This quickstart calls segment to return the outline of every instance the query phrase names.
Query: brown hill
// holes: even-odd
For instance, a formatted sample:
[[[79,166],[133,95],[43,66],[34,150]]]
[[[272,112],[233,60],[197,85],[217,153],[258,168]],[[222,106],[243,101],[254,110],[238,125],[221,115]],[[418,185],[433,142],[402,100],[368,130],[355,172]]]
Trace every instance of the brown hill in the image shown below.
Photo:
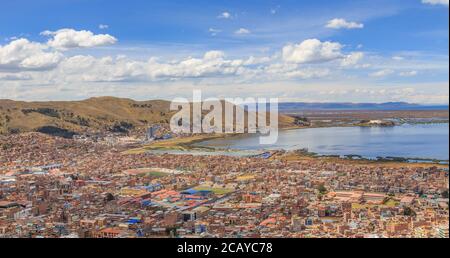
[[[29,102],[6,100],[0,100],[0,134],[5,134],[35,131],[57,135],[71,136],[71,134],[92,131],[128,132],[156,123],[161,124],[168,124],[171,117],[175,112],[170,110],[170,102],[162,100],[140,101],[136,101],[129,99],[110,97],[100,97],[79,101],[60,101],[38,102]],[[289,127],[294,125],[294,118],[282,115],[280,115],[279,123],[281,127]]]
[[[10,133],[36,131],[40,131],[51,128],[57,128],[74,132],[81,132],[89,130],[93,130],[124,131],[154,123],[168,123],[171,115],[169,111],[169,102],[157,100],[151,101],[136,101],[129,99],[125,99],[109,97],[102,97],[98,98],[92,98],[81,101],[36,102],[22,102],[7,100],[0,100],[0,133],[5,134]]]

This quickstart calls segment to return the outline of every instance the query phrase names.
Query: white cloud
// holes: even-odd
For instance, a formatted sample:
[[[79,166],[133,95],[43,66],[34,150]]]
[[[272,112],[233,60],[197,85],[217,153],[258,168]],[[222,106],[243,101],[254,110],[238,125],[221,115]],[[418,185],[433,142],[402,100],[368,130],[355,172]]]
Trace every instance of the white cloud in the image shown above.
[[[398,61],[404,60],[404,57],[400,56],[393,56],[392,59]]]
[[[300,69],[295,71],[289,72],[288,71],[285,75],[289,78],[312,79],[310,78],[321,78],[326,76],[330,74],[330,70],[325,68],[308,68],[304,69]]]
[[[419,73],[417,71],[413,70],[414,71],[409,71],[401,72],[400,71],[399,76],[406,77],[410,77],[415,76]]]
[[[343,54],[341,53],[342,45],[338,43],[334,42],[322,42],[317,39],[309,39],[304,41],[299,44],[290,44],[284,47],[282,51],[282,56],[284,61],[288,62],[299,63],[317,63],[329,61],[341,58],[343,57]]]
[[[449,5],[449,0],[422,0],[422,3],[426,4],[435,5],[443,5],[448,7]]]
[[[330,69],[321,67],[303,67],[298,64],[290,63],[275,63],[271,64],[264,68],[264,72],[258,76],[265,76],[271,80],[276,79],[274,80],[297,79],[303,79],[320,78],[328,76],[330,73]]]
[[[226,59],[225,52],[215,50],[206,52],[202,57],[192,57],[166,62],[161,61],[156,58],[151,58],[147,61],[137,61],[124,56],[114,57],[109,56],[103,57],[96,57],[88,55],[78,55],[65,59],[51,74],[55,84],[67,83],[118,82],[129,82],[133,81],[146,82],[187,80],[196,78],[204,80],[208,79],[227,78],[234,79],[238,81],[244,81],[256,78],[275,79],[306,79],[323,77],[329,74],[329,68],[301,67],[294,63],[286,63],[270,64],[274,59],[280,57],[257,57],[251,56],[245,59]]]
[[[17,73],[13,74],[10,73],[6,74],[1,74],[0,72],[0,80],[9,81],[17,81],[26,80],[30,80],[33,78],[28,74]]]
[[[208,30],[211,34],[212,36],[216,36],[217,34],[221,32],[221,30],[213,28],[209,28],[209,30]]]
[[[221,51],[209,51],[204,54],[203,58],[190,58],[184,59],[178,62],[167,64],[169,63],[160,63],[153,59],[148,62],[149,74],[151,78],[187,78],[210,77],[216,77],[242,74],[246,72],[246,68],[244,66],[244,61],[240,59],[230,59],[232,60],[225,59],[225,54]]]
[[[274,75],[280,75],[288,73],[295,71],[299,68],[298,64],[290,63],[273,63],[275,64],[271,64],[264,68],[265,72],[273,76]]]
[[[220,19],[228,19],[232,18],[232,15],[228,12],[226,11],[222,13],[217,17]]]
[[[384,77],[390,75],[394,73],[394,71],[390,69],[382,69],[384,70],[380,70],[369,74],[369,76],[374,77]]]
[[[236,29],[235,34],[239,35],[243,35],[250,34],[251,32],[251,31],[245,28],[241,28],[237,30]]]
[[[359,61],[364,57],[364,53],[362,52],[353,52],[348,55],[344,57],[345,58],[341,61],[341,65],[344,66],[353,66],[357,64],[358,64]]]
[[[77,50],[74,57],[74,51],[61,52],[45,43],[30,42],[24,38],[0,45],[0,81],[4,88],[14,88],[18,95],[34,99],[36,95],[27,92],[31,85],[40,85],[32,90],[41,90],[49,94],[70,97],[79,94],[91,95],[100,94],[135,94],[133,90],[138,89],[143,92],[150,87],[159,87],[157,92],[165,92],[164,87],[174,85],[188,85],[215,88],[207,85],[232,85],[247,93],[247,86],[266,84],[266,89],[254,88],[255,92],[263,93],[275,89],[283,93],[279,88],[288,83],[298,86],[318,81],[331,84],[324,91],[334,90],[334,84],[348,85],[351,81],[359,87],[367,87],[366,83],[379,83],[377,78],[388,76],[407,76],[424,75],[421,80],[426,78],[430,71],[446,72],[448,68],[448,55],[442,59],[422,58],[401,51],[398,56],[407,56],[408,62],[396,62],[391,55],[382,56],[368,53],[344,51],[344,46],[337,42],[323,42],[317,39],[309,39],[297,44],[290,44],[279,50],[259,52],[255,50],[255,56],[243,55],[236,57],[227,57],[223,51],[216,50],[187,57],[173,57],[167,59],[162,53],[160,57],[145,57],[133,58],[122,55],[114,56],[100,56],[99,52],[88,50]],[[352,69],[369,67],[362,62],[372,64],[370,70],[352,71],[348,73]],[[7,90],[0,92],[0,96],[7,96],[13,92]],[[301,87],[291,86],[290,90],[301,92]],[[43,32],[45,34],[53,37],[56,32]],[[360,94],[366,98],[370,93]],[[316,92],[309,97],[318,96]],[[97,53],[91,56],[86,53]],[[57,91],[63,88],[68,91]],[[437,90],[435,95],[442,94]],[[342,89],[342,93],[350,89]],[[369,72],[372,78],[367,78]],[[117,48],[121,54],[121,49]]]
[[[270,57],[257,57],[251,56],[244,61],[244,65],[254,65],[267,63],[271,61],[273,59]]]
[[[58,52],[49,50],[47,46],[36,42],[31,42],[26,39],[21,38],[13,41],[4,46],[0,46],[0,69],[13,70],[40,70],[49,69],[54,67],[62,60],[63,56]]]
[[[204,54],[204,59],[206,60],[223,59],[225,57],[225,53],[222,51],[212,50],[214,51],[209,51]]]
[[[327,28],[336,29],[359,29],[364,28],[364,24],[355,22],[349,22],[344,19],[340,18],[337,18],[330,20],[325,27]]]
[[[156,58],[151,58],[147,61],[136,61],[123,56],[114,58],[109,56],[100,58],[80,55],[69,58],[62,63],[56,72],[58,77],[65,81],[71,80],[74,81],[103,82],[136,81],[148,81],[169,80],[216,77],[236,75],[242,75],[247,72],[246,63],[240,59],[225,59],[225,54],[221,51],[209,51],[204,54],[202,58],[193,58],[191,57],[176,61],[168,62],[159,62]]]
[[[147,68],[145,62],[134,61],[122,56],[119,56],[115,58],[108,56],[100,58],[96,58],[92,56],[77,55],[69,58],[63,62],[61,64],[59,68],[56,72],[60,75],[65,76],[67,80],[77,81],[100,82],[130,81],[135,80],[144,79],[147,71],[146,70]]]
[[[103,30],[104,29],[108,29],[109,27],[110,26],[105,24],[101,24],[97,27],[100,27],[98,28]]]
[[[46,43],[52,47],[58,49],[64,50],[74,48],[87,48],[100,46],[109,45],[113,44],[117,42],[116,38],[110,35],[106,34],[99,34],[95,35],[90,31],[83,30],[79,31],[72,29],[61,29],[55,32],[49,31],[45,31],[40,34],[53,37]]]

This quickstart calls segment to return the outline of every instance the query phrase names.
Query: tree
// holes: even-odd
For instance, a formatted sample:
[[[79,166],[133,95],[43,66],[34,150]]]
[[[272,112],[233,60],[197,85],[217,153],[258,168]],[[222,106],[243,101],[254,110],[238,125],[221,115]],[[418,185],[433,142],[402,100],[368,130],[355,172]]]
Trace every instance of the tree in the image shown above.
[[[105,201],[108,202],[113,201],[115,198],[113,194],[109,193],[107,193],[105,197]]]
[[[424,194],[424,191],[421,189],[418,193],[418,194],[421,198]]]
[[[412,217],[416,216],[416,215],[415,211],[411,208],[409,207],[405,207],[403,213],[404,216],[408,216]]]
[[[318,190],[320,194],[326,194],[327,192],[327,188],[323,185],[325,184],[321,184],[320,186],[319,184]]]
[[[4,151],[8,150],[9,147],[8,144],[3,144],[1,145],[2,147],[3,152]]]
[[[177,227],[175,226],[169,226],[171,227],[166,227],[165,232],[166,230],[166,234],[170,236],[172,238],[178,237]]]
[[[444,198],[448,199],[449,197],[449,190],[448,189],[444,191],[441,193],[442,198]]]

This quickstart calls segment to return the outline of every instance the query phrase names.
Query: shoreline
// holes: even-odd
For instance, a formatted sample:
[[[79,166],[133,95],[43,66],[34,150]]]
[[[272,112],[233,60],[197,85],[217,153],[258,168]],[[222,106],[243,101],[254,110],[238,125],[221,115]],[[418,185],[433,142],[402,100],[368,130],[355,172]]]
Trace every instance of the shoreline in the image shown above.
[[[430,158],[408,157],[394,157],[390,156],[373,158],[364,157],[356,154],[336,155],[323,155],[307,151],[302,152],[302,149],[286,151],[288,150],[266,150],[262,149],[253,151],[263,154],[264,153],[277,153],[281,152],[288,156],[294,153],[301,159],[304,158],[321,160],[326,159],[336,160],[348,162],[372,164],[401,164],[411,166],[436,166],[448,168],[449,166],[449,160],[443,160]],[[198,151],[199,153],[204,152],[244,152],[246,150],[223,149],[211,147],[200,146],[196,145],[198,143],[216,139],[225,139],[229,137],[247,137],[249,134],[204,134],[177,138],[165,141],[156,142],[137,148],[124,151],[123,154],[138,154],[152,151],[168,151],[168,155],[170,151],[181,151],[186,153]],[[279,129],[286,131],[300,129],[331,128],[336,127],[362,127],[355,125],[342,125],[338,126],[300,127],[288,127]],[[402,126],[403,124],[393,126]]]

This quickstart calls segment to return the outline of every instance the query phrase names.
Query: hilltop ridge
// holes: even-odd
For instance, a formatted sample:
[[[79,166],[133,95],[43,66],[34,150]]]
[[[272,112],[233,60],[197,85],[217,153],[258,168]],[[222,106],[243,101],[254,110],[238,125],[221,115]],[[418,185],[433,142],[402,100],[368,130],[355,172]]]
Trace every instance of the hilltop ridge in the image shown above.
[[[136,101],[128,98],[106,97],[94,97],[85,100],[77,101],[61,101],[31,102],[7,100],[0,100],[0,134],[7,134],[29,132],[40,132],[55,135],[70,136],[74,134],[90,131],[99,131],[120,132],[124,133],[135,130],[141,129],[153,124],[169,124],[171,116],[177,111],[170,111],[170,101],[160,100]],[[288,116],[280,115],[279,121],[280,127],[289,127],[295,125],[295,118]]]
[[[153,123],[168,123],[170,119],[171,113],[169,109],[170,105],[168,101],[157,100],[147,101],[135,101],[130,99],[126,99],[111,97],[102,97],[98,98],[92,98],[80,101],[60,101],[38,102],[29,102],[6,100],[0,100],[0,134],[36,131],[41,131],[46,128],[56,128],[76,133],[91,130],[125,131],[131,129],[144,126]]]

